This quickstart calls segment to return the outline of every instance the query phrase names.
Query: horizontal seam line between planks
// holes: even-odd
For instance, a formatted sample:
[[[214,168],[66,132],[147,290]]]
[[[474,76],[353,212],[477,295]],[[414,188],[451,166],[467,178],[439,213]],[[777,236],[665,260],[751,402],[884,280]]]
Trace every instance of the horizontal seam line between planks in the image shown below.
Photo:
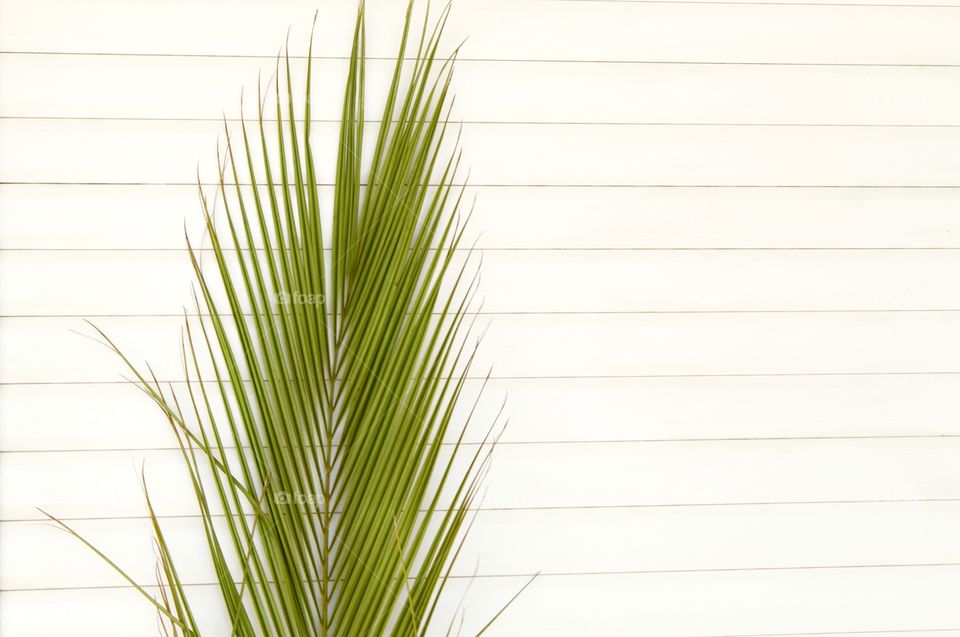
[[[772,128],[787,127],[814,128],[818,127],[835,128],[959,128],[960,124],[948,123],[923,124],[899,123],[835,123],[805,122],[789,123],[759,122],[687,122],[552,120],[483,120],[457,119],[454,124],[536,126],[593,126],[654,127],[765,127]],[[27,121],[64,121],[169,122],[258,122],[258,118],[176,117],[144,116],[134,117],[110,116],[38,116],[0,115],[0,120]],[[341,120],[312,118],[311,123],[339,124]],[[380,124],[382,120],[364,120],[368,124]],[[264,123],[275,123],[279,120],[264,118]]]
[[[471,507],[469,511],[481,513],[488,512],[562,511],[583,510],[612,510],[666,508],[704,508],[737,507],[790,506],[823,506],[846,505],[949,503],[960,503],[960,498],[911,498],[905,499],[832,500],[728,502],[702,503],[662,503],[611,505],[528,506],[524,507]],[[146,520],[150,519],[150,515],[116,515],[118,516],[58,517],[62,521],[93,521]],[[8,518],[0,519],[0,523],[20,523],[51,522],[45,516],[34,518]],[[157,519],[188,519],[201,518],[200,514],[157,514]],[[212,514],[212,518],[224,518],[224,514]],[[448,510],[440,508],[437,512],[445,512]]]
[[[463,315],[474,316],[577,316],[608,315],[699,315],[718,314],[722,315],[733,314],[873,314],[896,313],[955,313],[960,312],[959,308],[904,308],[902,309],[782,309],[752,310],[748,309],[738,310],[621,310],[517,311],[464,311]],[[67,314],[10,314],[0,315],[0,319],[114,318],[202,318],[210,317],[210,313],[144,313],[110,314],[77,313]],[[241,316],[252,317],[253,313],[245,313]],[[431,315],[441,315],[438,311]]]
[[[457,580],[544,577],[576,577],[581,576],[592,577],[632,575],[683,574],[714,573],[808,571],[875,569],[935,568],[951,568],[960,567],[960,562],[944,562],[939,563],[872,564],[858,565],[823,565],[764,567],[748,567],[669,569],[644,569],[613,571],[568,571],[525,573],[451,575],[447,577]],[[77,590],[111,590],[133,588],[129,583],[115,585],[21,588],[0,588],[0,592],[31,592]],[[219,586],[219,582],[199,582],[184,585],[195,587],[204,587]]]
[[[490,58],[475,57],[459,57],[457,62],[522,63],[580,64],[675,65],[738,66],[868,67],[939,68],[960,68],[960,63],[889,63],[847,62],[732,61],[670,60],[583,59]],[[274,61],[277,55],[239,54],[101,52],[61,51],[11,51],[0,51],[0,55],[89,56],[118,57],[157,57],[233,59],[261,59]],[[349,60],[348,56],[328,56],[314,55],[313,60]],[[368,56],[366,60],[395,61],[396,57],[378,56]],[[290,59],[306,60],[306,55],[289,55]],[[405,58],[407,62],[416,58]]]
[[[925,439],[953,439],[960,438],[960,434],[893,434],[889,435],[814,436],[750,437],[693,438],[613,439],[609,440],[499,441],[495,443],[487,442],[464,441],[459,443],[445,442],[440,446],[528,446],[646,444],[706,443],[727,442],[778,442],[876,440]],[[148,447],[144,448],[82,448],[60,449],[28,449],[0,450],[0,455],[28,454],[77,453],[129,453],[163,451],[161,452],[180,451],[180,447]],[[223,446],[224,450],[232,451],[238,449],[236,446]],[[239,449],[249,449],[248,445]]]
[[[960,371],[904,371],[902,372],[834,372],[738,373],[704,374],[662,374],[586,375],[526,376],[468,376],[465,380],[518,380],[587,379],[669,378],[729,378],[752,377],[823,377],[846,376],[947,376],[960,375]],[[131,384],[131,380],[122,380],[108,381],[8,381],[0,382],[0,386],[87,385],[122,385]],[[164,384],[182,384],[186,382],[182,380],[159,380]],[[211,379],[204,379],[200,382],[213,383],[218,381]],[[224,380],[223,384],[231,384],[232,381]],[[249,382],[246,378],[243,382]]]
[[[913,190],[936,189],[960,189],[960,184],[903,185],[863,184],[839,184],[835,185],[821,184],[591,184],[587,183],[581,184],[572,183],[560,184],[532,183],[452,183],[446,185],[452,188],[468,187],[475,188],[538,188],[631,189],[659,188],[686,189],[900,189]],[[97,181],[0,181],[0,186],[21,185],[66,186],[165,186],[176,187],[189,186],[220,187],[219,182],[139,182],[129,181],[119,182]],[[245,183],[236,184],[243,187],[253,185],[267,187],[266,183]],[[333,182],[320,182],[317,186],[326,187],[333,186]],[[431,183],[427,187],[435,187],[440,184]],[[369,185],[364,182],[361,186]],[[228,186],[235,185],[229,182]]]
[[[960,250],[960,246],[771,246],[739,246],[717,247],[696,246],[646,247],[480,247],[454,250],[461,253],[474,252],[636,252],[713,251],[882,251],[939,251]],[[0,247],[0,252],[118,252],[122,253],[135,252],[188,252],[188,248],[160,247],[128,248],[92,247]],[[195,247],[193,252],[212,252],[214,248],[204,247]],[[237,248],[223,248],[223,252],[236,252]],[[265,248],[254,248],[258,252],[265,252]],[[248,248],[241,251],[249,252]],[[329,248],[324,252],[330,252]]]

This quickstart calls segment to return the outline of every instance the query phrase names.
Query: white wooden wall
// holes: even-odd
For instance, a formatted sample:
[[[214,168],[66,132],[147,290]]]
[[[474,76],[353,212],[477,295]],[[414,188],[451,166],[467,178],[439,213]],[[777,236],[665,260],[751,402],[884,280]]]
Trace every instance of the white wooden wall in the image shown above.
[[[960,4],[959,0],[663,1],[457,0],[450,42],[466,37],[456,85],[466,158],[478,202],[475,227],[484,256],[483,293],[490,326],[480,368],[493,365],[492,409],[506,391],[510,418],[448,612],[476,569],[466,600],[465,634],[482,623],[533,572],[543,573],[494,629],[493,635],[718,636],[883,634],[960,636]],[[154,561],[135,472],[142,462],[201,606],[214,608],[216,599],[171,439],[151,405],[119,379],[119,361],[78,332],[88,316],[166,378],[177,378],[178,312],[188,297],[190,275],[182,241],[183,224],[197,228],[194,170],[213,164],[221,113],[237,118],[240,87],[251,91],[292,24],[292,50],[302,54],[313,10],[320,9],[318,86],[318,144],[334,132],[354,3],[313,0],[4,0],[0,5],[0,290],[0,428],[0,633],[6,637],[89,635],[125,637],[156,634],[153,611],[81,545],[39,521],[37,505],[71,521],[144,582],[151,582]],[[371,56],[392,57],[402,2],[368,2]],[[370,63],[370,97],[381,94],[389,60]]]

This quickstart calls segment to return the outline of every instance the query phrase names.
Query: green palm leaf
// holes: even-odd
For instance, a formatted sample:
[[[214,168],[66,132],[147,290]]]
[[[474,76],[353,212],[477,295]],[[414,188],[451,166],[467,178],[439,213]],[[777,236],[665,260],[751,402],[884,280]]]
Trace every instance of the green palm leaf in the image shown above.
[[[278,59],[273,108],[259,102],[256,123],[227,136],[218,189],[200,193],[213,255],[212,268],[201,267],[200,252],[188,244],[197,279],[196,318],[186,317],[181,355],[186,385],[178,391],[133,365],[104,333],[100,336],[126,361],[139,386],[164,412],[179,443],[200,512],[203,535],[234,635],[424,635],[429,626],[469,523],[468,516],[492,445],[461,446],[466,423],[453,420],[475,350],[466,347],[467,315],[477,279],[455,255],[464,236],[458,213],[464,192],[453,184],[460,158],[448,122],[452,58],[439,60],[437,52],[447,10],[431,28],[426,19],[418,36],[412,32],[412,1],[371,158],[364,160],[364,14],[358,13],[343,106],[332,209],[322,207],[311,137],[309,55],[305,104],[298,119],[292,96],[290,58]],[[148,494],[159,559],[160,597],[155,597],[64,523],[59,524],[96,551],[156,606],[168,635],[195,635],[201,632]],[[223,209],[215,224],[213,198]]]

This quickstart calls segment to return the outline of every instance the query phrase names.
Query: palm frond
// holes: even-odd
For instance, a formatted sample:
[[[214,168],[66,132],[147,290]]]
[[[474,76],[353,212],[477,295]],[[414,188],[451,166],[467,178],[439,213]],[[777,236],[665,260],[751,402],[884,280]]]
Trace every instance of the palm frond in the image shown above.
[[[200,514],[202,532],[232,630],[236,636],[425,635],[461,547],[491,445],[462,446],[467,423],[453,418],[476,350],[465,342],[477,276],[454,253],[463,251],[462,188],[454,185],[461,159],[450,123],[450,82],[455,59],[437,57],[448,9],[415,33],[411,1],[371,157],[364,154],[365,35],[363,6],[357,14],[343,105],[332,208],[322,206],[311,134],[311,51],[307,64],[306,99],[298,118],[289,56],[278,57],[272,98],[261,93],[255,121],[232,132],[227,124],[218,188],[199,194],[213,256],[208,268],[201,264],[200,252],[186,239],[196,277],[195,318],[185,316],[181,359],[186,384],[178,390],[131,363],[105,334],[100,335],[128,366],[140,388],[162,409],[178,442]],[[196,635],[201,631],[148,494],[147,507],[155,529],[162,594],[157,599],[124,574],[156,607],[165,634]]]

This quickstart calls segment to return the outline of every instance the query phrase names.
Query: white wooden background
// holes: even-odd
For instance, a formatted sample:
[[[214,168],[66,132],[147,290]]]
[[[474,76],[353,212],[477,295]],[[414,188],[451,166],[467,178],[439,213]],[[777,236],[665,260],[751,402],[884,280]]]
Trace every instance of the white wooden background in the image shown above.
[[[466,157],[478,202],[475,227],[484,256],[483,293],[490,326],[481,367],[493,364],[493,403],[508,391],[510,421],[447,612],[475,572],[467,597],[465,633],[478,626],[534,571],[543,574],[498,623],[494,635],[627,635],[693,637],[783,635],[960,635],[960,4],[959,0],[662,1],[458,0],[449,30],[451,43],[467,36],[456,83]],[[128,349],[176,379],[178,312],[188,296],[190,274],[182,243],[183,222],[195,230],[199,216],[192,186],[197,163],[212,165],[221,113],[237,118],[240,87],[252,90],[292,24],[292,50],[301,55],[314,8],[320,15],[317,117],[335,120],[354,3],[313,0],[3,0],[0,4],[0,314],[0,635],[155,635],[154,612],[82,546],[41,522],[37,505],[70,520],[144,582],[151,581],[154,561],[135,472],[142,460],[201,607],[217,606],[192,509],[166,428],[136,390],[122,384],[117,359],[78,333],[89,316]],[[402,1],[368,2],[371,99],[377,99],[393,53]],[[335,129],[330,122],[318,125],[319,144]]]

